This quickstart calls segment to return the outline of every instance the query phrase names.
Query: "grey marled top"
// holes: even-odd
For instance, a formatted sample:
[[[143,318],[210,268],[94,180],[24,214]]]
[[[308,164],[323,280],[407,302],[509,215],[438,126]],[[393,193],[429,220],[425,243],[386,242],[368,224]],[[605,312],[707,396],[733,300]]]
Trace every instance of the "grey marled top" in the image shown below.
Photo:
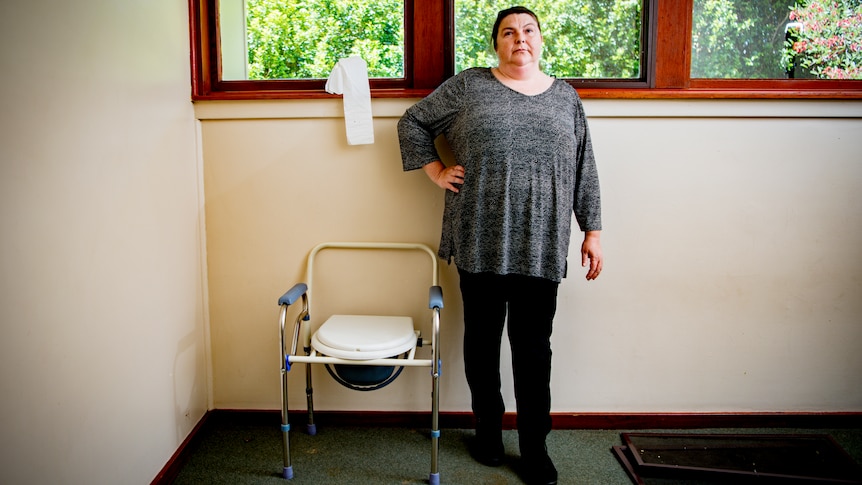
[[[474,273],[519,274],[559,281],[566,276],[566,263],[571,233],[572,210],[582,231],[601,230],[601,216],[599,183],[586,119],[579,96],[568,83],[558,79],[543,93],[531,96],[514,91],[497,80],[488,68],[474,68],[462,72],[444,82],[437,90],[408,109],[397,125],[404,170],[413,170],[440,159],[434,144],[435,137],[443,133],[457,162],[465,168],[465,180],[458,194],[446,190],[442,232],[439,254],[444,260],[454,260],[459,269]]]

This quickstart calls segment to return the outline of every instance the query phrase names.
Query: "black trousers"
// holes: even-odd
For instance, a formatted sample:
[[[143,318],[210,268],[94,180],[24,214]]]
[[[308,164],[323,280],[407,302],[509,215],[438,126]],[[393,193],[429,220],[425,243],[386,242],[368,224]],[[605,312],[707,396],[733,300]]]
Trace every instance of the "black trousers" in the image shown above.
[[[550,406],[550,391],[551,355],[550,338],[556,309],[558,282],[544,279],[519,275],[500,275],[489,273],[471,273],[459,270],[465,322],[464,345],[465,371],[472,398],[472,407],[477,423],[477,435],[495,438],[501,431],[505,407],[501,393],[500,354],[503,328],[506,323],[511,350],[520,447],[522,453],[543,452],[546,438],[551,429]]]

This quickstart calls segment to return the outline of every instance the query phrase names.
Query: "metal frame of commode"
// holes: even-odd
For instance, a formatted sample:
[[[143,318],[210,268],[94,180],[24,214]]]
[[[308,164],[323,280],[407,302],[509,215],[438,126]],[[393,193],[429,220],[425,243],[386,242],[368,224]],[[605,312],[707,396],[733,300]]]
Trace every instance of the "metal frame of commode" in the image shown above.
[[[439,381],[441,366],[439,345],[440,311],[443,307],[442,289],[439,285],[437,255],[426,245],[418,243],[328,242],[315,246],[309,254],[306,273],[307,283],[298,283],[277,300],[280,306],[279,320],[281,340],[281,363],[283,456],[284,460],[283,477],[291,480],[294,476],[290,453],[289,436],[290,426],[288,418],[288,373],[293,363],[306,363],[307,432],[312,435],[316,434],[313,412],[313,395],[311,379],[311,364],[323,364],[406,367],[430,367],[432,380],[431,465],[429,480],[430,485],[437,485],[440,481],[438,464],[439,446]],[[302,324],[310,320],[309,312],[314,260],[316,255],[324,249],[375,250],[398,250],[421,251],[429,255],[432,267],[432,276],[429,294],[429,308],[432,314],[432,337],[430,342],[417,335],[417,343],[424,346],[430,343],[432,359],[414,359],[415,346],[402,357],[378,358],[370,360],[351,360],[319,354],[311,344],[309,324]],[[286,345],[285,323],[289,307],[301,300],[302,308],[296,318],[291,345],[288,352]],[[297,345],[301,340],[305,355],[297,355]]]

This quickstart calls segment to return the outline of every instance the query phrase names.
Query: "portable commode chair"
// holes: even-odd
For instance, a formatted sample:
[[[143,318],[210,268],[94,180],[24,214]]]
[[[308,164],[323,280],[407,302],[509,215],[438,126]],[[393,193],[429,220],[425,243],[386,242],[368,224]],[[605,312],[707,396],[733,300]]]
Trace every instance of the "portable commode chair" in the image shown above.
[[[279,299],[280,310],[279,319],[281,338],[282,415],[283,455],[284,461],[283,478],[292,479],[294,474],[290,456],[288,406],[288,373],[295,362],[305,364],[308,423],[307,430],[312,436],[315,432],[311,364],[323,364],[335,380],[350,389],[366,391],[378,389],[392,382],[405,367],[430,367],[432,390],[431,443],[431,469],[429,481],[431,485],[439,484],[438,458],[440,433],[438,428],[440,359],[439,345],[440,311],[443,306],[442,290],[438,283],[438,266],[436,254],[427,245],[412,243],[371,243],[332,242],[320,244],[312,249],[308,257],[305,283],[296,284]],[[422,338],[420,330],[415,330],[412,317],[365,315],[332,315],[312,334],[310,327],[310,298],[315,257],[323,250],[363,251],[418,251],[426,253],[431,261],[431,275],[428,307],[431,311],[432,333],[430,341]],[[288,307],[299,301],[303,304],[294,324],[292,341],[288,347],[285,328]],[[431,359],[415,359],[416,347],[431,344]],[[303,355],[297,354],[297,346],[301,342]]]

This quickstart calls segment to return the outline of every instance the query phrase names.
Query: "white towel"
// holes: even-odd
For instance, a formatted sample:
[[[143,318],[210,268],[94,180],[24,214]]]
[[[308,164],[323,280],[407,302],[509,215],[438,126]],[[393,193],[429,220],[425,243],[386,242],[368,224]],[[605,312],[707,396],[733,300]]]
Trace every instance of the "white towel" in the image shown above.
[[[343,102],[347,139],[349,145],[374,144],[373,123],[370,98],[370,88],[368,78],[366,62],[359,56],[352,56],[340,60],[333,69],[325,85],[325,90],[332,94],[343,94]]]

